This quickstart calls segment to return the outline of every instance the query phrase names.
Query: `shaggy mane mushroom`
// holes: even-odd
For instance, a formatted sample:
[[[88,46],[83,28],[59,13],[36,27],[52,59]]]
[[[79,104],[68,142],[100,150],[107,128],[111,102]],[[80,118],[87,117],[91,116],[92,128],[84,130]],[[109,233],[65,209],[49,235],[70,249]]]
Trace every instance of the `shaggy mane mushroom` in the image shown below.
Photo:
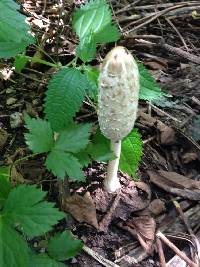
[[[98,119],[101,131],[105,137],[111,140],[111,148],[116,156],[116,159],[112,160],[108,163],[107,175],[104,181],[104,186],[107,191],[112,193],[121,187],[119,179],[117,174],[121,150],[121,140],[129,134],[134,126],[136,118],[138,104],[139,86],[139,73],[137,64],[130,52],[124,47],[119,46],[114,48],[108,53],[103,62],[101,67],[99,79],[98,113]]]

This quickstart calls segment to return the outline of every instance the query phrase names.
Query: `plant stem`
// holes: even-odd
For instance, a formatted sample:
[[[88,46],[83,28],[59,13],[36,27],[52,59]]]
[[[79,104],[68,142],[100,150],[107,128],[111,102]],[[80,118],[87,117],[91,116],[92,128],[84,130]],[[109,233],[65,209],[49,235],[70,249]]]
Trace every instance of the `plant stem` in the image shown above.
[[[114,153],[116,155],[116,159],[112,160],[108,163],[107,175],[104,181],[104,185],[106,190],[111,193],[115,192],[115,191],[121,187],[118,176],[118,169],[120,156],[121,150],[121,141],[115,142],[114,143],[111,139],[111,149]]]

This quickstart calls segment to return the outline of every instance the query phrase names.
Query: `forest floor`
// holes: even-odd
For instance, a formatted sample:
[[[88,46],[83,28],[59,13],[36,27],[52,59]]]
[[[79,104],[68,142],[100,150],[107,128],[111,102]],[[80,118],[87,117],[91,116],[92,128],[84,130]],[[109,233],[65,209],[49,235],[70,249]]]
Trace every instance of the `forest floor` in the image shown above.
[[[199,204],[200,196],[200,1],[184,1],[110,0],[114,19],[123,34],[117,44],[127,47],[134,56],[146,66],[164,92],[169,93],[171,97],[149,102],[140,100],[138,116],[135,126],[142,136],[143,144],[143,156],[137,172],[140,182],[133,182],[127,175],[121,174],[121,181],[126,187],[126,196],[131,199],[127,199],[125,205],[120,197],[106,195],[96,181],[103,181],[105,170],[105,164],[95,162],[85,169],[87,180],[92,184],[71,185],[71,193],[78,192],[80,197],[68,198],[60,208],[70,211],[75,206],[79,218],[83,216],[87,217],[84,223],[76,221],[73,217],[67,217],[66,224],[61,227],[70,229],[77,237],[82,239],[85,245],[84,250],[79,256],[67,262],[68,266],[94,267],[103,266],[119,266],[123,267],[134,266],[186,266],[185,260],[191,266],[200,261],[200,208]],[[43,102],[47,83],[55,69],[36,63],[31,63],[20,73],[16,73],[11,69],[12,61],[2,61],[0,68],[0,165],[4,165],[26,156],[30,153],[24,140],[25,131],[23,117],[25,110],[30,115],[43,117]],[[28,52],[31,56],[36,53],[43,59],[51,57],[57,62],[68,64],[74,57],[77,39],[71,28],[71,16],[74,9],[85,1],[68,1],[61,7],[55,8],[56,0],[52,1],[21,0],[22,10],[26,14],[41,47],[41,51],[35,51],[35,47],[29,47]],[[59,203],[58,198],[59,185],[56,179],[45,170],[43,157],[39,156],[22,162],[15,167],[14,174],[16,183],[36,184],[48,192],[49,199]],[[86,105],[78,115],[80,121],[91,119],[97,121],[97,114]],[[93,66],[98,66],[108,51],[112,48],[113,44],[98,47],[97,59],[92,62]],[[101,226],[100,230],[96,229],[97,220]],[[64,18],[64,25],[57,23]]]

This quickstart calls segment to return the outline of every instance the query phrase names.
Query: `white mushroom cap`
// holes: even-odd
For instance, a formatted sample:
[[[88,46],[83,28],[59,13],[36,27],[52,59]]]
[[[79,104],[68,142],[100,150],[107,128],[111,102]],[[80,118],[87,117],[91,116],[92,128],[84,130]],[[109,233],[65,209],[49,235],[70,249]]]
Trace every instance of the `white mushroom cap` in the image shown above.
[[[119,141],[129,134],[133,127],[135,122],[137,112],[139,89],[139,73],[137,65],[133,57],[127,49],[123,47],[119,46],[114,48],[108,53],[103,62],[101,68],[99,79],[99,86],[98,109],[98,117],[100,128],[105,137],[115,142]]]

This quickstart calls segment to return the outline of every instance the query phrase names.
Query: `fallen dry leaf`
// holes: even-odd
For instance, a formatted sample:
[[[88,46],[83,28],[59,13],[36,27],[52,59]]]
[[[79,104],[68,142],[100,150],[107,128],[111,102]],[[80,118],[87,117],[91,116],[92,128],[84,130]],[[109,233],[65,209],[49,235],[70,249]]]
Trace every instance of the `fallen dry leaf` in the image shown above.
[[[75,194],[69,197],[64,200],[63,209],[64,211],[68,212],[79,222],[85,222],[93,226],[97,229],[98,229],[98,224],[96,214],[96,208],[91,197],[89,192],[86,192],[83,197],[77,194]]]
[[[157,128],[160,132],[160,140],[161,144],[168,145],[173,144],[175,140],[175,133],[174,129],[166,125],[160,121],[157,121]]]
[[[3,130],[5,129],[0,128],[0,149],[2,149],[6,143],[8,138],[8,134],[7,131]]]
[[[182,155],[182,157],[183,163],[187,164],[198,159],[198,154],[195,152],[186,152],[186,153]]]
[[[154,239],[155,235],[156,225],[155,220],[149,215],[148,214],[148,210],[146,210],[146,215],[142,215],[144,214],[144,211],[140,213],[137,213],[138,217],[133,217],[126,222],[126,223],[129,228],[134,229],[135,233],[131,231],[134,236],[136,235],[142,247],[149,253],[153,252],[152,251],[152,246]]]
[[[161,170],[157,171],[148,171],[148,174],[150,177],[151,182],[168,192],[191,200],[200,200],[200,181],[196,181],[179,174],[175,172],[169,172]]]
[[[155,199],[149,204],[148,208],[153,215],[155,216],[159,215],[165,211],[166,210],[165,205],[165,204],[162,200],[158,199]]]
[[[117,218],[121,218],[122,220],[126,220],[130,216],[132,212],[134,212],[145,209],[149,204],[151,195],[148,185],[142,182],[134,183],[136,182],[130,182],[129,185],[124,188],[121,189],[121,197],[119,201],[119,204],[116,209],[114,213],[114,217]]]

